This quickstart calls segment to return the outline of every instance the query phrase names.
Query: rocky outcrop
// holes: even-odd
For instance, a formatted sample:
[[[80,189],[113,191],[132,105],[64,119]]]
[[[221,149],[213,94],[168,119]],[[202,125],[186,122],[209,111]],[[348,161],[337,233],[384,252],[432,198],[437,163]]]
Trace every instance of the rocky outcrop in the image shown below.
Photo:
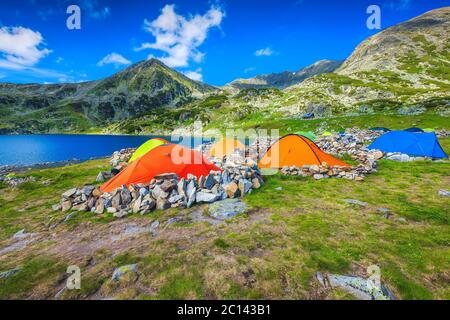
[[[35,133],[61,131],[80,131],[89,127],[107,124],[114,120],[123,120],[133,118],[156,108],[167,107],[178,107],[204,95],[217,90],[215,87],[191,80],[182,74],[166,66],[155,58],[135,64],[105,79],[74,84],[54,84],[50,85],[30,84],[18,84],[0,83],[0,108],[9,111],[1,114],[0,121],[0,129],[8,133],[25,131]]]
[[[449,42],[450,18],[450,7],[446,7],[439,9],[433,10],[415,18],[386,29],[362,42],[337,71],[338,74],[347,75],[353,75],[361,72],[374,70],[385,71],[397,71],[400,77],[404,77],[415,82],[415,77],[407,76],[405,74],[415,74],[417,78],[431,76],[426,73],[422,72],[412,73],[413,69],[408,70],[407,63],[413,64],[416,58],[420,64],[415,66],[411,65],[409,67],[424,68],[424,71],[440,61],[438,56],[448,54],[448,49],[445,45]],[[426,63],[419,58],[426,56]],[[435,74],[442,78],[444,75]]]

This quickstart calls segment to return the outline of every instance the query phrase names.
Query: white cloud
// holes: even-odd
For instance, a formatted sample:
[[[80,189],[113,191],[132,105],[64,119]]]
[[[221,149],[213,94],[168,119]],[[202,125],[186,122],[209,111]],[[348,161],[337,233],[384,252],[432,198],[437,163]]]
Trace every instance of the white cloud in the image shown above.
[[[270,47],[268,47],[260,49],[255,52],[255,56],[270,56],[274,54],[274,53]]]
[[[59,57],[54,61],[59,64],[63,62],[64,60],[64,58],[60,57]]]
[[[131,63],[132,62],[128,60],[121,55],[113,52],[104,57],[104,58],[97,63],[97,66],[103,66],[107,64],[113,64],[116,68],[123,65],[127,65]]]
[[[197,70],[193,71],[187,71],[183,72],[184,75],[193,80],[198,81],[202,81],[203,77],[201,73],[203,69],[199,68]]]
[[[44,44],[44,39],[40,33],[24,27],[2,27],[0,30],[0,52],[3,57],[0,61],[0,65],[4,68],[17,69],[33,66],[52,51],[44,47],[43,49],[38,48]]]
[[[173,4],[164,6],[159,17],[152,21],[144,20],[144,29],[152,34],[155,38],[155,42],[151,43],[143,43],[137,50],[151,49],[161,51],[166,55],[157,58],[171,67],[188,67],[190,59],[198,63],[202,61],[204,53],[200,52],[198,48],[206,40],[209,29],[215,27],[219,27],[226,13],[220,8],[212,6],[204,15],[197,15],[186,17],[179,15],[175,12],[175,7]]]
[[[29,80],[46,81],[49,79],[56,79],[60,81],[69,82],[74,81],[74,76],[63,72],[35,67],[40,61],[53,51],[49,49],[45,48],[45,43],[44,39],[40,33],[24,27],[7,27],[5,26],[0,28],[0,69],[6,71],[2,73],[6,79],[11,76],[18,76],[21,78]],[[64,60],[59,56],[55,61],[59,63]]]

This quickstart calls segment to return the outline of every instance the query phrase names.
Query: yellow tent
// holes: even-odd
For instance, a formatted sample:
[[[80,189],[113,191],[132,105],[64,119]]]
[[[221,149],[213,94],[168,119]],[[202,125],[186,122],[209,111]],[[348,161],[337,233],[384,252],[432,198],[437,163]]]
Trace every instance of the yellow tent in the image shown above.
[[[240,141],[236,139],[232,139],[226,138],[213,144],[209,152],[210,157],[215,157],[220,158],[226,155],[228,155],[235,151],[236,149],[244,151],[245,149],[245,145],[240,142]]]
[[[156,147],[164,144],[168,144],[169,142],[164,139],[159,138],[155,138],[147,141],[143,144],[134,152],[129,161],[129,163],[131,163],[145,154]]]

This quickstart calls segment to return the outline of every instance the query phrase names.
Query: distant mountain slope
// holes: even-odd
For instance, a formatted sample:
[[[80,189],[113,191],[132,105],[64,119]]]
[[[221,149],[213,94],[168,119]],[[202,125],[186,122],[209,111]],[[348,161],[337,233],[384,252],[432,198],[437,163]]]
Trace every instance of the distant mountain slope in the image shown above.
[[[428,12],[420,16],[382,31],[360,43],[348,59],[335,72],[319,74],[308,78],[300,83],[282,89],[252,88],[243,89],[228,95],[219,108],[214,107],[200,113],[196,116],[210,127],[226,127],[245,128],[249,126],[260,127],[276,127],[294,119],[301,119],[305,113],[314,113],[316,117],[324,118],[319,124],[331,123],[347,116],[354,117],[357,123],[357,116],[397,117],[405,115],[416,117],[422,116],[438,119],[443,123],[450,120],[450,6]],[[182,126],[178,122],[175,127]]]
[[[439,9],[433,10],[413,19],[389,28],[363,41],[337,71],[336,73],[343,75],[358,75],[358,73],[373,70],[395,72],[404,79],[417,83],[425,81],[426,86],[426,79],[433,79],[450,80],[448,70],[450,63],[450,45],[449,41],[450,19],[450,6]]]
[[[374,113],[391,114],[413,114],[428,113],[446,118],[450,118],[450,6],[428,12],[420,16],[384,30],[361,42],[345,62],[322,61],[298,71],[259,76],[251,79],[235,81],[220,89],[194,81],[154,60],[140,62],[106,79],[78,84],[44,85],[26,85],[0,84],[0,133],[31,132],[98,131],[136,133],[168,132],[175,128],[188,128],[197,120],[210,127],[242,127],[248,122],[259,126],[270,120],[275,124],[280,120],[301,118],[304,113],[314,113],[318,118],[347,115],[365,115]]]
[[[324,114],[359,111],[368,112],[389,108],[403,112],[422,112],[427,101],[434,100],[433,105],[439,100],[441,112],[446,112],[449,108],[448,102],[450,98],[450,7],[445,7],[428,12],[418,17],[384,30],[362,42],[335,73],[323,74],[310,78],[299,84],[288,88],[285,91],[295,103],[296,109],[291,105],[285,106],[285,110],[293,110],[313,112]]]
[[[68,130],[84,130],[112,120],[121,120],[135,117],[155,108],[180,106],[202,96],[207,93],[217,91],[215,87],[194,81],[166,66],[155,58],[137,63],[105,79],[77,84],[54,84],[50,85],[28,84],[0,84],[0,132],[42,132]]]
[[[306,79],[319,74],[333,72],[342,65],[342,61],[326,60],[320,60],[313,64],[294,72],[286,71],[279,73],[275,73],[255,76],[257,77],[246,79],[238,79],[226,85],[225,87],[231,89],[265,88],[273,87],[274,88],[282,89],[292,85],[300,83]]]

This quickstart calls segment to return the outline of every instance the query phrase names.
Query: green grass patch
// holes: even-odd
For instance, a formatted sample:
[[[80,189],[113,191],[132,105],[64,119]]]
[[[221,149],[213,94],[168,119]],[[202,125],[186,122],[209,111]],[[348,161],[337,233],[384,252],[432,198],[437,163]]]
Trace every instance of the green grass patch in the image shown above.
[[[33,288],[40,286],[39,290],[43,290],[47,293],[46,289],[52,285],[65,271],[65,265],[62,263],[51,258],[43,257],[36,257],[32,258],[30,257],[25,263],[20,271],[14,275],[4,279],[0,279],[0,299],[19,299],[28,297],[33,295]]]

